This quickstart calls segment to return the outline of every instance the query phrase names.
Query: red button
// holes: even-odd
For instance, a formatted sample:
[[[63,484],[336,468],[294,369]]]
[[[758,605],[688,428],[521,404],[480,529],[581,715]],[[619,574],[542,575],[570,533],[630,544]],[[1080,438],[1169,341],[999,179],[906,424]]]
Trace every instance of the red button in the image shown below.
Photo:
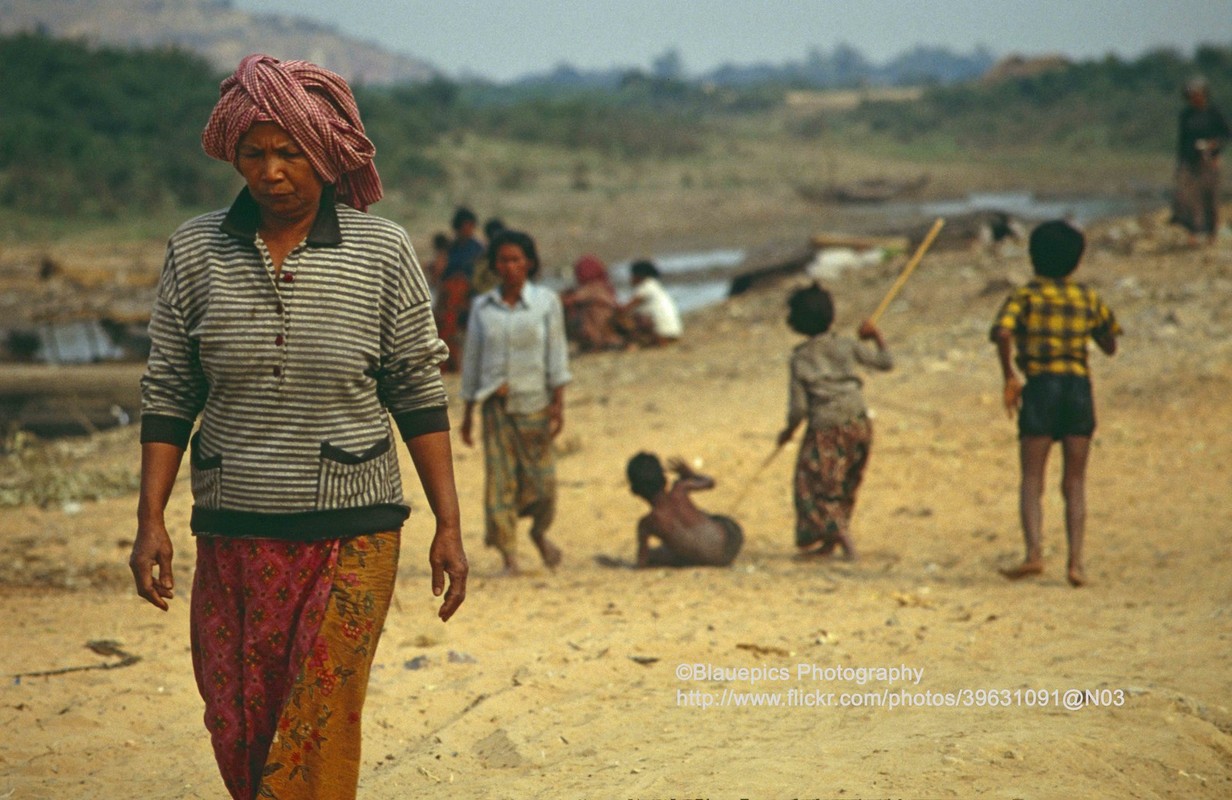
[[[275,342],[276,346],[282,346],[285,342],[283,335],[280,334],[275,337]]]
[[[280,377],[282,373],[282,370],[280,366],[274,366],[272,370],[274,377]]]
[[[294,281],[295,277],[293,273],[283,272],[280,278],[285,282],[289,283]]]

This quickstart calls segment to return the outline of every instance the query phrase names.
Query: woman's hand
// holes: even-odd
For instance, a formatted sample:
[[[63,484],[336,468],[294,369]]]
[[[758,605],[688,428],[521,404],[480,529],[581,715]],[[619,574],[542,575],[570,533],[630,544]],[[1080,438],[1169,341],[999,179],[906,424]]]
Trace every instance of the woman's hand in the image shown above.
[[[456,525],[438,522],[436,533],[430,546],[429,561],[432,573],[432,588],[434,596],[440,597],[444,592],[444,600],[437,614],[442,621],[447,621],[461,605],[466,595],[466,582],[469,568],[462,544],[460,528]],[[446,575],[449,579],[447,588],[445,584]]]
[[[129,562],[138,595],[165,612],[168,608],[167,600],[174,598],[174,583],[172,571],[173,548],[165,524],[164,513],[175,482],[184,451],[181,447],[163,442],[147,442],[142,444],[141,467],[141,484],[137,513],[138,527]]]
[[[450,618],[465,599],[468,567],[462,541],[459,509],[453,472],[451,445],[448,431],[439,431],[408,438],[406,443],[429,505],[436,519],[436,531],[429,549],[428,559],[431,569],[433,595],[439,597],[444,593],[444,600],[438,614],[443,621]],[[470,439],[468,430],[472,404],[468,404],[464,436]],[[449,579],[448,588],[445,581],[447,575]]]
[[[549,421],[549,434],[551,438],[555,438],[562,432],[564,425],[564,386],[560,386],[553,389],[551,393],[551,398],[547,410]]]
[[[465,409],[460,433],[463,443],[469,447],[474,447],[473,430],[473,417],[474,403],[467,402]]]
[[[139,524],[129,562],[138,595],[148,602],[164,611],[168,610],[167,600],[174,598],[174,583],[172,570],[173,548],[164,523],[160,521]]]

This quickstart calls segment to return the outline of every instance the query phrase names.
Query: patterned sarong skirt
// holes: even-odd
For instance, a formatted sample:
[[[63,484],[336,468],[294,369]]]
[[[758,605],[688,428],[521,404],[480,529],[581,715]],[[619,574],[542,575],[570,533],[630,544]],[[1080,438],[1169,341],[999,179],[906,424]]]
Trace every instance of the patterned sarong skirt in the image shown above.
[[[840,532],[845,534],[848,530],[857,492],[868,460],[872,441],[872,425],[867,416],[861,415],[841,425],[819,429],[809,426],[804,435],[796,464],[794,478],[794,500],[797,518],[796,531],[796,546],[804,548],[817,543],[830,544],[836,541]]]
[[[359,772],[361,715],[372,661],[392,595],[400,542],[398,531],[311,542],[200,536],[197,540],[197,565],[190,604],[192,655],[197,684],[205,703],[205,721],[226,787],[235,800],[321,798],[355,798]]]

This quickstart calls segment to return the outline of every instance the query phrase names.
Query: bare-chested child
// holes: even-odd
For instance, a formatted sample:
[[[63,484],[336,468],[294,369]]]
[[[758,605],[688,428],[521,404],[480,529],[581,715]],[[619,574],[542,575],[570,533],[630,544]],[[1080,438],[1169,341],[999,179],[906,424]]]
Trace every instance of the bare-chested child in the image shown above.
[[[712,489],[715,484],[713,479],[694,471],[680,459],[672,459],[668,466],[679,476],[669,488],[663,467],[656,455],[641,451],[628,462],[626,472],[632,492],[646,500],[651,505],[651,511],[640,519],[637,528],[637,567],[729,566],[744,543],[740,525],[729,517],[705,512],[695,506],[689,496],[689,492]],[[651,548],[651,540],[658,540],[661,545]]]

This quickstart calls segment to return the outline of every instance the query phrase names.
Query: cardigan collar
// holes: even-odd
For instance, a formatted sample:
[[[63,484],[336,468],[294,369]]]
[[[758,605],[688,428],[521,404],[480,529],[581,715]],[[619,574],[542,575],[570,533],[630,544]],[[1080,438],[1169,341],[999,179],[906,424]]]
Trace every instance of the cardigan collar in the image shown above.
[[[245,186],[237,196],[220,225],[220,231],[243,241],[251,243],[255,241],[259,219],[259,207]],[[323,190],[317,214],[306,238],[307,245],[329,247],[341,245],[342,239],[335,203],[335,188],[329,184]]]

